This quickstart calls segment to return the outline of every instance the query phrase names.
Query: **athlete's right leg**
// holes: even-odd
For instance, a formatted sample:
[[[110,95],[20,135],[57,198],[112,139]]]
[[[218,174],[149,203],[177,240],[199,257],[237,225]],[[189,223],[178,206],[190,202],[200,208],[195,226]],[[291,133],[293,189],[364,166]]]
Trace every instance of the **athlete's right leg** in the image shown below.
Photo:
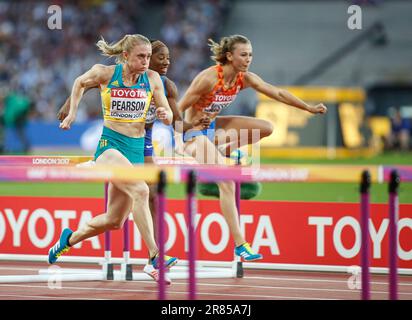
[[[252,261],[261,259],[262,255],[258,253],[254,253],[245,239],[240,229],[240,226],[238,212],[235,201],[235,186],[232,181],[218,182],[219,192],[219,196],[221,211],[224,216],[236,244],[235,253],[247,261]],[[217,148],[214,143],[211,142],[208,137],[204,135],[200,135],[185,144],[185,152],[191,155],[200,163],[207,164],[225,164],[225,158]]]
[[[86,239],[100,234],[109,230],[114,230],[122,228],[123,224],[131,210],[133,202],[129,195],[122,190],[122,188],[118,188],[115,184],[109,183],[107,212],[105,214],[101,214],[93,218],[78,229],[79,230],[74,231],[69,240],[69,245],[72,246]]]
[[[238,211],[235,202],[235,190],[233,182],[229,181],[230,182],[219,182],[218,184],[220,195],[220,204],[222,212],[227,222],[232,235],[237,246],[238,246],[246,242],[241,232],[239,224]],[[204,164],[225,164],[225,159],[214,144],[204,135],[200,135],[185,144],[185,152],[195,158],[197,162]]]
[[[158,249],[154,239],[153,224],[150,214],[148,201],[149,195],[149,190],[147,185],[143,180],[131,183],[116,183],[116,187],[124,192],[130,197],[132,205],[128,207],[128,213],[132,212],[134,221],[141,234],[144,241],[149,251],[150,256],[154,256],[158,251]],[[96,162],[111,165],[132,166],[129,160],[117,150],[113,149],[109,149],[104,152],[97,160]]]
[[[152,228],[154,235],[155,240],[157,241],[157,223],[156,202],[155,204],[156,199],[157,185],[155,184],[148,184],[149,190],[149,207],[151,215],[152,223]],[[151,277],[156,281],[159,281],[159,273],[157,269],[153,266],[152,261],[153,254],[149,254],[148,263],[144,266],[143,271]],[[145,161],[144,159],[145,164],[152,164],[154,163],[152,155],[148,156],[145,155]],[[167,274],[164,273],[165,283],[169,285],[172,283],[170,279]],[[139,208],[135,209],[137,210],[132,210],[137,214]]]
[[[127,212],[122,220],[118,220],[114,223],[122,222],[120,225],[115,224],[115,228],[121,228],[130,211],[132,212],[134,221],[148,249],[150,258],[152,258],[152,263],[156,266],[153,260],[158,253],[158,248],[155,241],[152,217],[151,216],[149,206],[149,188],[145,181],[138,181],[131,183],[121,183],[117,182],[113,184],[131,199],[127,206]],[[121,154],[118,150],[110,149],[104,152],[97,160],[96,162],[111,165],[132,166],[128,159]],[[169,268],[177,262],[177,258],[165,256],[165,262]],[[110,194],[109,195],[110,199],[115,198],[111,201],[121,204],[122,199],[119,201]]]
[[[63,230],[59,240],[55,244],[49,251],[49,263],[54,263],[61,254],[68,251],[70,247],[86,239],[97,235],[109,230],[121,228],[131,209],[132,208],[133,200],[128,191],[123,184],[117,183],[109,183],[108,202],[107,212],[93,218],[82,226],[77,230],[73,232],[67,228]],[[120,152],[114,149],[108,149],[101,154],[96,161],[97,164],[118,165],[131,164]]]
[[[156,206],[155,202],[156,198],[157,186],[156,184],[148,184],[149,188],[149,207],[151,215],[153,222],[153,227],[154,231],[155,239],[157,239],[157,228],[156,230],[157,221]],[[145,156],[145,164],[154,164],[153,157],[154,156]]]
[[[132,184],[129,183],[109,182],[107,213],[96,216],[72,234],[69,240],[69,244],[72,246],[86,239],[102,233],[107,230],[120,229],[131,210],[133,203],[133,199],[131,196],[132,188],[133,190]],[[130,165],[130,162],[118,151],[114,149],[108,149],[101,154],[96,161],[96,164],[113,165]]]
[[[139,215],[140,223],[136,222],[136,217],[134,216],[136,224],[139,229],[151,255],[155,255],[158,251],[157,247],[154,240],[153,229],[150,225],[151,221],[147,222],[147,215],[150,215],[148,205],[148,190],[145,182],[141,181],[134,183],[114,182],[110,183],[108,193],[108,206],[106,214],[102,214],[93,218],[87,223],[72,233],[65,229],[62,234],[61,238],[49,251],[49,262],[54,263],[63,250],[67,251],[69,246],[73,246],[83,240],[113,229],[120,229],[123,225],[133,207],[134,202],[140,203],[140,208],[147,213]],[[132,166],[128,159],[115,149],[108,149],[101,154],[96,161],[96,164],[127,166]],[[141,230],[141,226],[146,226],[146,230]]]

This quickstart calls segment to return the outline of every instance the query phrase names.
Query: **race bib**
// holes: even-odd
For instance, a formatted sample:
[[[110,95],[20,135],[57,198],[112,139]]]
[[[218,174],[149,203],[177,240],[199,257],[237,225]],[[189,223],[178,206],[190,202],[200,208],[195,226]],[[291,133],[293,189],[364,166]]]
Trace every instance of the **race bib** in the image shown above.
[[[147,100],[148,96],[147,95],[146,90],[139,89],[121,88],[112,88],[110,94],[110,112],[109,116],[114,119],[135,120],[144,118],[146,109]]]
[[[215,95],[212,103],[203,110],[204,112],[209,113],[218,113],[222,110],[226,108],[235,100],[237,94],[233,95],[217,95],[219,94]]]

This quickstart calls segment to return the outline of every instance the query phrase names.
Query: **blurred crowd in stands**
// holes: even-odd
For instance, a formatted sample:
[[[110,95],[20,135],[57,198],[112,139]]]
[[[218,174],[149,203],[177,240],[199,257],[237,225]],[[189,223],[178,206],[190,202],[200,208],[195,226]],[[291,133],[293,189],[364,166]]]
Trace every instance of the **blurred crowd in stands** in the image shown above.
[[[101,35],[110,43],[119,40],[124,34],[139,33],[140,27],[151,13],[159,17],[150,27],[154,34],[167,44],[170,50],[171,62],[168,75],[177,85],[181,97],[191,81],[199,71],[213,63],[210,58],[210,51],[207,43],[207,39],[219,40],[232,0],[121,0],[76,0],[70,1],[54,0],[53,4],[60,6],[62,15],[62,29],[49,30],[48,25],[50,2],[41,0],[37,1],[32,0],[12,1],[0,1],[0,154],[1,150],[5,127],[11,127],[15,129],[25,151],[30,149],[28,140],[24,135],[24,128],[27,120],[56,121],[56,113],[70,93],[74,79],[96,63],[113,64],[115,60],[100,56],[95,44]],[[391,122],[394,132],[384,141],[387,148],[410,148],[411,124],[402,120],[401,125],[394,115]],[[101,119],[100,98],[97,90],[93,90],[82,99],[76,122]],[[235,102],[235,106],[225,110],[222,114],[232,114],[254,116],[258,101],[255,91],[248,89],[241,93]],[[378,4],[381,0],[359,0],[352,3],[365,4]],[[150,10],[152,5],[156,12]],[[409,132],[408,138],[405,132]]]
[[[161,38],[168,46],[171,53],[171,66],[169,72],[170,78],[174,80],[183,91],[186,88],[201,69],[211,64],[210,51],[207,42],[208,38],[213,38],[216,42],[220,36],[219,29],[224,23],[224,18],[227,14],[228,6],[229,1],[216,0],[202,1],[178,0],[168,2],[165,7],[164,13],[164,21],[161,30]]]
[[[96,63],[112,64],[113,60],[100,56],[95,44],[101,35],[110,42],[119,40],[124,34],[139,33],[137,29],[139,18],[150,13],[141,11],[148,1],[140,0],[105,1],[99,0],[81,1],[53,1],[62,8],[62,30],[48,30],[47,20],[51,16],[47,12],[50,3],[45,1],[14,1],[0,2],[0,96],[2,100],[10,92],[25,96],[33,104],[29,117],[55,121],[56,111],[70,93],[73,81],[76,77]],[[222,23],[228,1],[221,0],[196,1],[192,0],[177,0],[173,1],[164,1],[163,24],[159,26],[160,37],[171,49],[172,63],[169,75],[177,84],[179,88],[185,88],[193,77],[206,65],[211,63],[207,43],[209,37],[217,38],[218,28]],[[79,121],[100,116],[100,107],[97,99],[97,106],[88,108],[85,114],[79,113]]]
[[[109,42],[117,41],[125,34],[138,33],[139,18],[151,12],[144,12],[143,8],[149,8],[151,3],[160,4],[162,19],[161,25],[157,26],[160,37],[170,48],[172,64],[168,76],[174,80],[182,93],[196,74],[204,67],[211,64],[207,43],[207,39],[211,37],[216,40],[228,7],[229,0],[209,0],[203,1],[187,0],[155,1],[143,0],[84,0],[70,1],[54,0],[53,4],[60,6],[62,15],[62,29],[49,30],[48,21],[52,12],[48,13],[49,1],[0,1],[0,142],[2,133],[1,127],[8,126],[14,127],[23,126],[26,119],[55,121],[57,111],[70,93],[74,79],[96,63],[112,64],[114,60],[101,56],[94,45],[101,35]],[[101,116],[99,96],[97,91],[86,95],[79,109],[77,121],[93,120]],[[14,116],[7,116],[11,109]]]

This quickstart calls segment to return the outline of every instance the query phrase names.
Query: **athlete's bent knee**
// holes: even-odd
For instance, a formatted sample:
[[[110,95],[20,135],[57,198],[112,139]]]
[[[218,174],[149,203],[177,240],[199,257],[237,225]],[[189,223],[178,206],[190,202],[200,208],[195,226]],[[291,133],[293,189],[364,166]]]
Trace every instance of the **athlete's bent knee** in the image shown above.
[[[147,184],[142,182],[135,185],[133,189],[133,196],[134,200],[141,201],[148,201],[149,197],[149,188]]]
[[[151,184],[147,187],[149,187],[149,201],[154,201],[156,199],[157,185],[155,184]]]
[[[261,131],[261,137],[266,137],[272,134],[274,129],[273,124],[268,121],[264,120],[263,119],[263,123]]]
[[[118,230],[122,228],[124,223],[125,222],[121,219],[109,219],[107,222],[107,226],[109,230]]]

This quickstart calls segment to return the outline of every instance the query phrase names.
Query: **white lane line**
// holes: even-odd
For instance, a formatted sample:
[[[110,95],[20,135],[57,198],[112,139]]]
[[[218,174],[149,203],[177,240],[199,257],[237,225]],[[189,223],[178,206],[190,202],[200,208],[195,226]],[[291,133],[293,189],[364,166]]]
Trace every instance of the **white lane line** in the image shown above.
[[[283,296],[269,295],[232,294],[222,293],[196,292],[199,297],[203,295],[208,296],[221,296],[239,298],[256,298],[279,299],[287,299],[310,300],[338,300],[321,297],[317,298],[311,297]],[[157,293],[157,290],[137,289],[126,289],[104,288],[98,288],[76,287],[71,287],[63,286],[61,290],[82,290],[97,291],[120,292],[134,292],[153,293]],[[0,287],[14,287],[35,288],[48,289],[48,286],[25,285],[5,284],[0,284]],[[181,294],[186,295],[189,294],[185,291],[174,291],[168,290],[166,294]]]
[[[35,268],[19,267],[0,267],[0,270],[13,270],[30,271],[38,271],[39,269],[40,268]]]
[[[327,282],[334,283],[347,283],[347,280],[331,280],[321,279],[301,278],[293,278],[275,277],[271,277],[251,276],[246,276],[242,278],[244,279],[263,280],[289,281],[312,282],[324,282],[329,283]],[[388,282],[380,282],[372,281],[369,283],[373,284],[384,285],[388,285]],[[403,286],[412,286],[412,283],[398,282],[398,285]],[[347,277],[351,276],[349,273]]]
[[[45,299],[50,300],[48,299],[67,300],[104,300],[106,299],[88,298],[79,298],[61,297],[48,296],[30,295],[20,295],[4,294],[0,294],[0,297],[8,297],[25,298],[41,299]]]
[[[49,265],[46,267],[43,266],[38,268],[20,267],[0,267],[0,270],[15,270],[30,271],[34,271],[38,272],[39,270],[43,270],[47,268],[50,268],[50,265]],[[92,269],[90,270],[94,270],[97,268],[81,268],[87,270]],[[67,268],[62,268],[60,269],[64,270]],[[70,269],[72,268],[68,268],[66,269]]]
[[[276,277],[254,276],[246,276],[242,278],[245,279],[264,280],[287,281],[309,282],[342,283],[347,283],[347,280],[331,280],[325,279],[303,278],[296,278]],[[14,267],[0,267],[0,270],[11,270],[34,271],[38,271],[45,268],[36,268]],[[371,281],[370,284],[383,285],[389,285],[389,282],[383,282]],[[412,286],[412,282],[411,283],[402,282],[398,282],[398,286]],[[151,282],[149,281],[138,281],[141,282]],[[348,278],[350,275],[348,273]],[[411,276],[411,282],[412,278]]]
[[[347,283],[347,280],[332,280],[322,279],[300,278],[296,278],[274,277],[250,276],[246,276],[242,279],[263,280],[288,281],[307,282],[335,283]],[[18,267],[14,268],[8,267],[0,267],[0,270],[13,270],[34,271],[38,271],[38,268],[28,268]],[[255,286],[232,285],[228,286],[237,286],[253,288],[279,288],[277,287]],[[372,281],[371,284],[378,285],[389,285],[388,282],[380,282]],[[399,282],[397,286],[412,286],[412,283]],[[138,282],[149,283],[154,281],[140,281]],[[173,284],[184,284],[177,282],[173,282]],[[337,289],[333,291],[345,291],[345,290],[341,290]],[[221,285],[219,284],[209,284],[212,285]],[[374,291],[377,293],[382,293],[378,291]],[[198,284],[202,284],[199,281]],[[346,290],[347,292],[352,290]],[[405,294],[404,292],[399,294]],[[326,288],[322,290],[327,290]]]
[[[347,289],[325,288],[321,288],[293,287],[265,286],[247,285],[235,284],[231,284],[209,283],[199,282],[195,285],[200,286],[204,286],[227,287],[249,288],[260,289],[265,289],[288,290],[312,291],[344,292],[360,294],[361,290],[351,289]],[[371,290],[371,293],[378,294],[388,294],[388,291],[381,291]],[[177,282],[173,281],[173,285],[188,285],[188,282]],[[412,292],[408,293],[398,292],[399,295],[410,295],[412,299]],[[153,283],[153,281],[139,281],[140,284],[142,282],[147,283]],[[346,281],[343,282],[347,283]]]

